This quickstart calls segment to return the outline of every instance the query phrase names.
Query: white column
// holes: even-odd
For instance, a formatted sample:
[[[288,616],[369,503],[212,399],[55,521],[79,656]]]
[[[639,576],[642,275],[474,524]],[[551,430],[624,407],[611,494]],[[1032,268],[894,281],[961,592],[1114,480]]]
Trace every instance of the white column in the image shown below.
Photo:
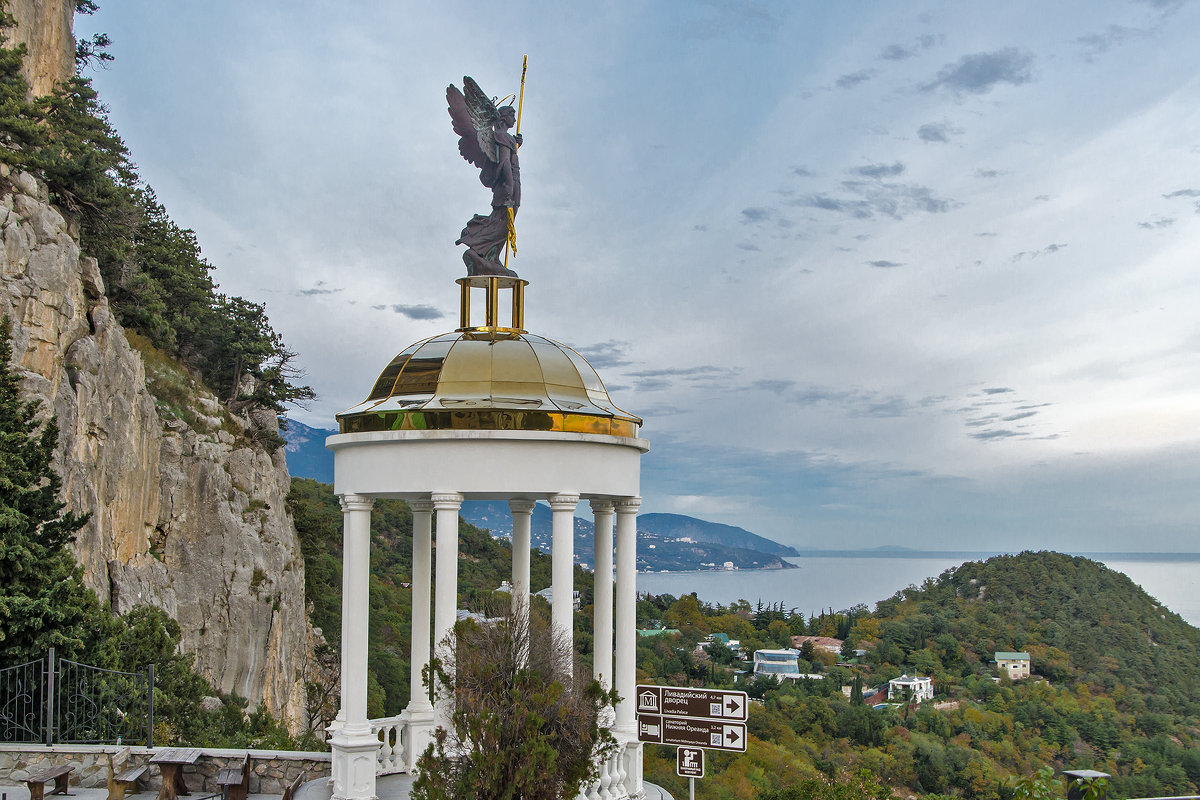
[[[550,496],[549,501],[552,512],[552,632],[555,637],[563,640],[571,648],[562,667],[564,674],[569,676],[572,672],[573,650],[573,613],[574,513],[579,501],[579,495],[563,493]]]
[[[341,706],[345,722],[331,739],[335,769],[333,795],[334,800],[374,800],[376,765],[379,742],[367,718],[367,650],[369,607],[370,518],[373,499],[353,494],[345,494],[340,497],[344,515],[343,595],[342,684]]]
[[[450,492],[432,494],[431,499],[436,512],[436,534],[437,538],[434,606],[434,646],[440,649],[451,634],[456,620],[457,598],[459,511],[463,498],[461,494]],[[451,701],[447,699],[437,702],[438,725],[450,730]],[[446,665],[448,674],[453,677],[453,664]]]
[[[536,502],[526,499],[513,499],[508,503],[512,516],[513,525],[512,540],[512,570],[511,581],[513,589],[513,613],[520,613],[520,608],[528,606],[530,590],[531,515]]]
[[[409,710],[427,710],[432,708],[423,685],[422,672],[430,658],[431,616],[431,552],[433,503],[428,500],[416,500],[409,503],[413,516],[412,603],[410,669],[410,693]]]
[[[590,504],[594,517],[594,615],[593,625],[594,651],[593,677],[606,688],[612,688],[613,644],[613,525],[614,505],[612,501],[593,499]]]
[[[642,499],[635,497],[618,500],[615,505],[616,515],[616,551],[615,622],[616,644],[614,677],[615,687],[621,699],[617,707],[616,730],[635,735],[636,639],[636,515]]]
[[[433,502],[426,500],[416,500],[409,503],[413,516],[412,603],[410,663],[410,700],[402,715],[406,728],[407,760],[405,765],[410,773],[415,769],[417,759],[425,750],[432,738],[435,721],[434,710],[423,684],[423,669],[429,663],[431,646],[431,570],[432,566],[431,543]]]

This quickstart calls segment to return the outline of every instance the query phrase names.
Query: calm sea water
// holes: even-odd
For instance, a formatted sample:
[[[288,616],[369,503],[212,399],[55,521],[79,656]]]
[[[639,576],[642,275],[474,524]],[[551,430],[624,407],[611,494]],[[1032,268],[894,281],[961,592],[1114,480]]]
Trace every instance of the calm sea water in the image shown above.
[[[701,600],[711,603],[728,604],[743,598],[752,604],[783,602],[784,606],[809,614],[830,608],[841,610],[862,603],[873,609],[875,603],[910,585],[916,585],[962,563],[964,557],[804,557],[787,559],[800,569],[716,572],[650,573],[637,575],[638,592],[679,595],[696,592]],[[1195,626],[1200,627],[1200,560],[1167,561],[1103,558],[1104,563],[1110,568],[1124,573],[1154,598]]]

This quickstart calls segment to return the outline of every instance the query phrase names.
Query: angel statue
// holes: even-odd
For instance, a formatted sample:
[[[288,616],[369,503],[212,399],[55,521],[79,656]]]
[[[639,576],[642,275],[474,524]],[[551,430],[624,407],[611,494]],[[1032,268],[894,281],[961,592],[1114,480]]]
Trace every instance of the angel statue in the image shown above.
[[[474,215],[455,243],[467,245],[463,258],[469,275],[503,275],[516,277],[516,273],[500,262],[501,251],[510,237],[513,221],[520,204],[520,177],[517,149],[522,142],[522,135],[508,133],[516,122],[517,113],[511,105],[496,106],[471,78],[463,76],[464,92],[451,84],[447,90],[447,99],[454,132],[459,135],[459,151],[466,160],[480,169],[480,183],[492,190],[491,212],[488,216]]]

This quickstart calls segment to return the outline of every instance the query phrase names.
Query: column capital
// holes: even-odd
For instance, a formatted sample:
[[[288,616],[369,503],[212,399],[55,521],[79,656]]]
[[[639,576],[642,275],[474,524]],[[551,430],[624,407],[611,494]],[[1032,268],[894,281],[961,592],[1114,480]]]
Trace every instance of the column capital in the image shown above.
[[[508,504],[511,513],[516,514],[531,514],[537,502],[529,499],[509,499]]]
[[[353,511],[370,511],[374,503],[374,498],[366,496],[350,493],[339,495],[339,499],[342,510],[346,512]]]
[[[431,494],[431,500],[435,509],[440,510],[459,510],[464,499],[463,495],[456,492],[436,492]]]
[[[434,503],[428,499],[416,499],[408,502],[410,509],[414,512],[426,513],[434,511]]]
[[[638,497],[628,497],[619,499],[615,501],[615,505],[616,513],[621,514],[636,514],[642,503],[642,498]]]
[[[552,510],[559,512],[574,511],[578,504],[580,499],[579,494],[563,493],[553,495],[547,499]]]
[[[594,514],[599,514],[612,513],[614,509],[614,502],[610,499],[593,499],[589,501],[591,509]]]

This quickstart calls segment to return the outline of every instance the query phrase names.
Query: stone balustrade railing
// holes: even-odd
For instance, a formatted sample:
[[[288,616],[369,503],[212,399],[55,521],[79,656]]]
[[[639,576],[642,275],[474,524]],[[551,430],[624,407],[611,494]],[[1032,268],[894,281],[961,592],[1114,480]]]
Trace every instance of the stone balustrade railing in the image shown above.
[[[376,775],[410,772],[409,733],[407,726],[407,719],[402,715],[392,717],[370,720],[372,731],[378,734],[381,742],[378,759]]]

